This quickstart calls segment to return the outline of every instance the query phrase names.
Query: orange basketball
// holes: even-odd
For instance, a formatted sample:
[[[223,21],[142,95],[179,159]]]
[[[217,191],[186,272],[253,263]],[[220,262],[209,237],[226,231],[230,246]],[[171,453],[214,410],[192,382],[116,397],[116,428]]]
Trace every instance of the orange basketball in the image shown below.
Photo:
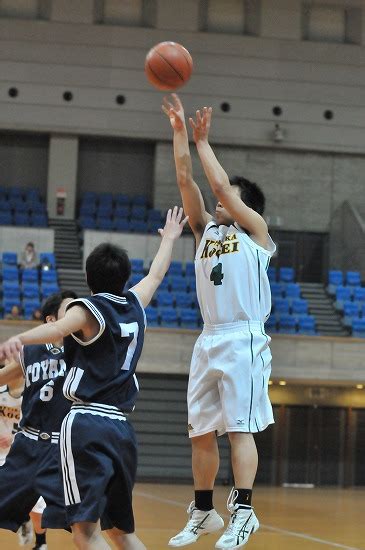
[[[179,44],[174,42],[166,41],[155,45],[147,54],[145,62],[145,70],[147,78],[152,85],[159,90],[170,91],[174,90],[184,85],[189,79],[191,75],[193,67],[192,57],[186,48]]]

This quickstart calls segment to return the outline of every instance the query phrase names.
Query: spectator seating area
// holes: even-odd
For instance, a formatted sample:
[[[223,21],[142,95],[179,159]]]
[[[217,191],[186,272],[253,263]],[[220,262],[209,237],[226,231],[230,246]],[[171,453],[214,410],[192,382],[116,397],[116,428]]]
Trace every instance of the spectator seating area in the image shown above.
[[[0,225],[8,225],[42,227],[48,227],[48,220],[46,207],[41,198],[37,189],[25,189],[14,187],[7,189],[0,186]]]
[[[169,270],[150,305],[146,309],[147,322],[149,327],[160,327],[197,329],[202,323],[196,295],[194,262],[188,262],[184,265],[179,261],[173,261],[170,266]],[[137,284],[145,275],[144,263],[142,259],[132,259],[132,274],[126,288],[129,288]]]
[[[272,295],[272,311],[270,316],[265,325],[267,332],[272,333],[293,334],[310,335],[312,336],[317,334],[315,318],[309,314],[308,302],[301,297],[301,289],[299,284],[295,282],[295,269],[288,267],[282,267],[278,269],[274,267],[268,267],[268,274]]]
[[[4,317],[11,312],[12,306],[17,305],[20,309],[25,319],[32,319],[33,312],[41,306],[41,301],[53,293],[59,291],[55,257],[53,253],[48,252],[40,253],[40,264],[47,258],[47,269],[20,269],[18,266],[18,260],[16,252],[3,252],[2,257],[2,306],[1,317]]]
[[[113,231],[143,233],[156,233],[159,228],[163,227],[164,219],[160,210],[148,208],[146,197],[142,196],[130,196],[123,194],[112,195],[111,193],[96,193],[88,192],[83,195],[80,206],[79,215],[79,224],[82,229],[95,229],[107,231]]]
[[[362,284],[360,272],[356,271],[348,271],[344,273],[340,270],[330,270],[328,273],[328,282],[327,291],[333,299],[336,310],[342,315],[342,322],[349,332],[355,337],[365,337],[365,288]]]

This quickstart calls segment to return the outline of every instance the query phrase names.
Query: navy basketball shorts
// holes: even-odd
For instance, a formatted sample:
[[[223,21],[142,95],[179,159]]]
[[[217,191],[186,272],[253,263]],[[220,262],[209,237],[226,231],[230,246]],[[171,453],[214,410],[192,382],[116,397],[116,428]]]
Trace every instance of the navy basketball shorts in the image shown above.
[[[60,446],[61,460],[67,518],[70,525],[80,522],[97,522],[100,518],[102,530],[115,527],[127,533],[134,533],[134,521],[132,505],[132,491],[136,475],[137,459],[137,448],[134,430],[122,412],[115,407],[92,403],[90,404],[74,404],[65,418],[61,427]]]
[[[31,439],[20,432],[16,436],[3,466],[0,467],[0,528],[8,529],[16,532],[22,524],[29,519],[29,513],[42,495],[48,506],[42,515],[42,526],[45,522],[45,527],[56,528],[67,528],[65,514],[62,481],[59,470],[59,451],[57,443],[51,443],[51,440]]]

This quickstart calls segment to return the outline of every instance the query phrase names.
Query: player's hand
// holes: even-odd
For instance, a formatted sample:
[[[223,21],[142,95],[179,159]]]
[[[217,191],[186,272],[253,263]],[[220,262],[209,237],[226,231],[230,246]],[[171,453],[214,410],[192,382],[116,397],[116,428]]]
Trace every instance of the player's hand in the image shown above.
[[[202,112],[199,110],[196,111],[196,116],[195,121],[193,118],[189,118],[189,123],[193,130],[193,138],[195,143],[198,143],[200,141],[208,141],[209,133],[211,123],[212,107],[203,107]]]
[[[180,236],[184,227],[188,220],[188,215],[183,220],[183,208],[178,208],[176,205],[173,209],[169,209],[167,213],[166,222],[164,228],[158,230],[161,236],[170,238],[174,240],[178,239]]]
[[[164,97],[163,102],[162,109],[164,113],[168,116],[171,125],[174,131],[179,131],[185,129],[185,118],[184,109],[180,99],[177,94],[171,94],[171,101],[166,97]]]
[[[10,361],[14,360],[19,362],[19,354],[22,350],[23,345],[19,337],[15,336],[6,341],[2,344],[0,344],[0,361],[6,359]]]

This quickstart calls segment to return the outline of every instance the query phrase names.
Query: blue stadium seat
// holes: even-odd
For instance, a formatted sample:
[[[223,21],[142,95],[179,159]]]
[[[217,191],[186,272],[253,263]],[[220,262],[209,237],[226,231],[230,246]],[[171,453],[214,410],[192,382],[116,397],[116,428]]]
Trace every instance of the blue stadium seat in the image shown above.
[[[159,320],[158,313],[157,309],[151,306],[147,306],[145,310],[147,321],[147,325],[150,326],[159,326]]]
[[[141,195],[137,195],[132,197],[132,202],[134,205],[145,206],[146,206],[147,202],[147,200],[145,196]]]
[[[30,209],[30,205],[26,202],[22,201],[19,202],[18,201],[14,207],[16,211],[15,213],[28,213]]]
[[[171,261],[168,271],[167,275],[170,276],[178,276],[182,277],[183,275],[183,266],[181,261]]]
[[[129,232],[130,228],[130,223],[128,219],[124,218],[115,218],[113,224],[115,230],[121,232]]]
[[[195,266],[194,262],[186,262],[185,267],[185,273],[186,277],[195,277]]]
[[[172,328],[178,327],[178,318],[176,310],[172,308],[162,308],[159,310],[161,322],[161,325]]]
[[[158,290],[156,296],[157,302],[157,306],[159,307],[163,306],[164,307],[172,307],[174,303],[174,295],[171,293],[165,290]]]
[[[99,205],[111,205],[113,201],[113,197],[112,193],[108,193],[101,193],[98,195],[98,199]]]
[[[18,282],[18,275],[19,277],[18,267],[15,265],[4,264],[2,274],[4,282],[5,281],[10,281],[10,282],[14,281]]]
[[[36,269],[30,268],[26,268],[21,271],[21,274],[22,282],[37,282],[38,284],[38,270]]]
[[[355,337],[361,338],[365,338],[365,319],[354,319],[356,318],[352,319],[352,336]]]
[[[132,272],[135,273],[144,273],[144,260],[142,259],[133,258],[130,260],[131,264]]]
[[[131,200],[129,196],[124,194],[117,194],[115,197],[116,205],[125,205],[129,207]]]
[[[355,287],[353,291],[353,300],[356,302],[361,302],[361,303],[365,302],[365,287]]]
[[[8,196],[11,197],[22,197],[24,191],[22,188],[18,187],[10,187],[8,190]]]
[[[154,234],[156,234],[161,227],[161,230],[164,226],[165,225],[160,222],[161,221],[151,220],[147,222],[148,232]]]
[[[18,226],[29,226],[30,224],[30,219],[28,214],[26,213],[19,212],[15,212],[14,217],[14,224]]]
[[[336,293],[336,288],[343,285],[343,280],[344,280],[342,271],[338,270],[329,270],[328,275],[328,284],[327,289],[330,294],[333,295]]]
[[[292,313],[297,317],[301,315],[307,315],[308,313],[308,304],[307,300],[303,299],[294,299],[292,303]]]
[[[130,222],[130,230],[137,233],[147,233],[148,229],[147,222],[141,220],[131,219]]]
[[[272,315],[271,314],[265,323],[265,331],[271,333],[276,333],[277,329],[277,322],[275,318],[276,317]]]
[[[343,302],[351,300],[352,292],[352,291],[349,287],[339,286],[336,290],[336,300],[335,305],[336,309],[341,310],[343,309]]]
[[[89,201],[96,201],[97,199],[97,193],[89,191],[88,191],[83,194],[82,200]]]
[[[168,290],[169,286],[169,279],[165,276],[161,283],[160,284],[158,288],[158,290]]]
[[[161,217],[162,219],[161,212],[161,211],[157,209],[149,209],[147,212],[147,220],[150,221],[158,221],[160,224],[161,222]]]
[[[16,305],[20,308],[21,308],[21,304],[20,297],[16,298],[17,297],[11,298],[6,298],[4,295],[3,304],[4,314],[6,314],[10,313],[13,306]]]
[[[39,296],[40,292],[39,291],[39,287],[38,283],[37,283],[28,282],[23,284],[22,293],[23,291],[23,297],[29,299],[38,299],[39,301]]]
[[[111,219],[113,211],[112,204],[102,204],[98,206],[96,214],[97,218],[106,218]]]
[[[198,310],[189,308],[190,309],[184,308],[180,310],[180,326],[183,328],[193,329],[197,329],[199,325],[199,314]]]
[[[296,318],[291,315],[290,315],[284,314],[286,315],[281,315],[279,319],[279,333],[291,334],[295,334],[296,332]]]
[[[112,231],[114,227],[114,223],[112,219],[109,217],[101,217],[96,219],[96,224],[99,230]]]
[[[24,317],[29,320],[32,319],[33,312],[37,309],[40,309],[41,307],[40,301],[36,299],[24,299],[23,301]]]
[[[360,309],[358,303],[357,303],[350,301],[345,301],[343,305],[343,312],[344,316],[343,318],[343,322],[345,326],[350,327],[352,324],[352,319],[355,318],[359,317],[359,313]]]
[[[356,271],[347,271],[346,274],[346,284],[350,286],[361,286],[361,279],[360,272]]]
[[[270,285],[272,298],[274,299],[279,298],[279,299],[283,297],[283,286],[281,283],[271,282]]]
[[[47,216],[46,214],[34,213],[33,214],[30,219],[30,222],[32,226],[37,227],[47,227],[48,225],[48,221]]]
[[[46,263],[47,264],[53,268],[55,269],[56,267],[56,261],[55,254],[52,252],[41,252],[39,256],[40,260],[40,264]]]
[[[146,209],[144,206],[134,205],[133,205],[131,209],[131,218],[138,220],[144,220],[146,217]]]
[[[42,270],[41,273],[41,283],[54,283],[58,281],[57,272],[55,269],[51,269],[47,270]]]
[[[184,291],[176,291],[178,292],[174,292],[175,302],[177,308],[191,308],[193,303],[192,298],[192,294]]]
[[[79,223],[82,229],[96,229],[96,221],[94,217],[90,216],[81,216],[79,219]]]
[[[269,266],[267,272],[268,278],[270,282],[276,282],[277,275],[277,271],[276,268],[277,267]]]
[[[10,211],[0,211],[0,225],[12,225],[13,222],[12,215]]]
[[[304,316],[300,318],[299,317],[298,326],[298,333],[304,335],[316,335],[316,326],[315,319],[313,316],[307,315],[309,316]]]
[[[32,213],[35,214],[39,214],[46,215],[47,211],[46,208],[44,204],[40,202],[38,202],[32,204]]]
[[[294,282],[295,276],[295,271],[293,268],[289,267],[281,267],[279,270],[279,280],[282,282],[286,282],[286,283],[290,282]]]
[[[95,215],[96,211],[96,207],[95,203],[83,202],[80,207],[80,216],[91,216]]]
[[[118,218],[128,218],[130,214],[130,210],[128,205],[116,205],[115,209],[114,210],[114,217]]]
[[[136,274],[132,274],[129,280],[130,285],[129,288],[134,286],[140,282],[144,277],[143,273],[134,273]]]
[[[172,291],[186,291],[187,289],[187,280],[185,277],[177,275],[173,275],[169,276],[169,281],[170,287]]]
[[[186,277],[187,285],[189,292],[195,293],[196,291],[196,280],[195,276],[193,277]]]
[[[25,195],[24,195],[26,200],[32,200],[30,201],[36,200],[40,200],[40,194],[38,189],[33,188],[25,190]]]
[[[289,300],[285,298],[281,298],[279,299],[275,299],[274,306],[275,314],[276,316],[289,313],[289,306],[290,308]]]
[[[11,209],[10,205],[6,199],[2,201],[0,196],[0,212],[7,212]]]
[[[2,262],[3,264],[12,265],[17,265],[17,254],[16,252],[12,252],[6,251],[2,253]]]
[[[300,285],[296,283],[287,283],[284,288],[286,298],[293,300],[294,299],[299,299],[301,294],[301,292]]]
[[[41,293],[43,298],[46,298],[52,294],[55,293],[59,292],[59,288],[58,284],[54,283],[49,283],[41,285]]]

